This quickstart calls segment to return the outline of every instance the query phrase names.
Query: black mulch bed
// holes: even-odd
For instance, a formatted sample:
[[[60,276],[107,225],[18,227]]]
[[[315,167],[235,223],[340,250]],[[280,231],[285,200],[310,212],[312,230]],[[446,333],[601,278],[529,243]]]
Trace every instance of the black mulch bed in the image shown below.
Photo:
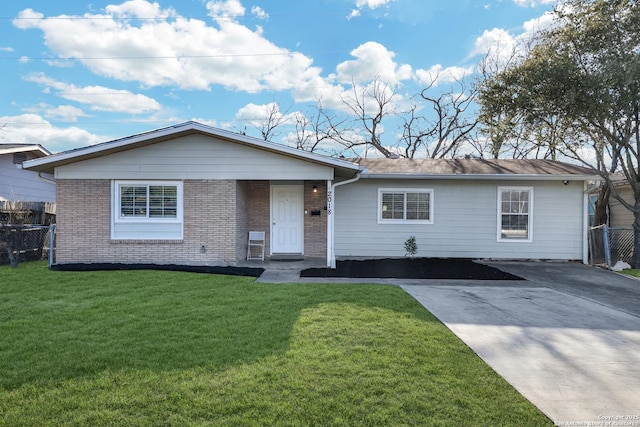
[[[66,271],[95,271],[132,270],[150,270],[179,271],[201,273],[254,277],[258,277],[264,272],[263,268],[236,267],[230,266],[220,267],[222,266],[197,266],[175,265],[141,264],[100,263],[90,264],[56,264],[51,266],[51,270]]]
[[[344,260],[336,262],[336,269],[320,268],[305,269],[301,273],[301,277],[324,277],[329,278],[333,277],[364,278],[428,279],[455,279],[478,280],[525,280],[519,277],[492,267],[475,262],[470,259],[436,258],[400,258],[389,259],[355,260]]]

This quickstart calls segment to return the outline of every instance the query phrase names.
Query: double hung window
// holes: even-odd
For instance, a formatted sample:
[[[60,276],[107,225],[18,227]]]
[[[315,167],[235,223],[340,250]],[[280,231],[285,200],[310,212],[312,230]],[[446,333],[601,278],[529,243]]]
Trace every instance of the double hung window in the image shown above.
[[[532,210],[533,188],[529,187],[498,187],[498,241],[519,241],[532,242]]]

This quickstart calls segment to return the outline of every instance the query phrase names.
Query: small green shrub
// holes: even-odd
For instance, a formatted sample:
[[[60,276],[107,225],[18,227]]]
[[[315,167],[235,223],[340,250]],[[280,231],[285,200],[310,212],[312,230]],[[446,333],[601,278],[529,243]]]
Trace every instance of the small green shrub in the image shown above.
[[[404,246],[406,252],[405,255],[406,256],[412,257],[416,255],[418,248],[415,236],[412,235],[405,241]]]

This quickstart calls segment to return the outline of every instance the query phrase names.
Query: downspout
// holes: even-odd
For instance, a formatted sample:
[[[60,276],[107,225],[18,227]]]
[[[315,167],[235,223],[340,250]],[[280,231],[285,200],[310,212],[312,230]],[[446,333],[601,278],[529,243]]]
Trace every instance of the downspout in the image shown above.
[[[582,260],[583,264],[588,265],[589,263],[589,246],[588,242],[589,238],[589,196],[591,192],[600,186],[601,180],[595,180],[593,184],[589,185],[587,180],[584,184],[583,201],[583,225],[584,223],[583,232],[583,258]]]
[[[335,212],[334,208],[335,200],[335,189],[340,186],[350,184],[359,180],[362,170],[359,170],[354,178],[339,182],[330,185],[331,190],[327,194],[328,221],[327,232],[327,266],[331,268],[336,268],[336,261],[334,243],[334,222]],[[331,181],[328,181],[329,184]]]

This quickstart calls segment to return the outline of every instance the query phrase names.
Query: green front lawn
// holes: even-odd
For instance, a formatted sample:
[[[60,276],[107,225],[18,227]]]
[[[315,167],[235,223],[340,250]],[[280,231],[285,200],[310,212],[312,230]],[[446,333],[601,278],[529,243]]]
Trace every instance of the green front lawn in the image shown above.
[[[627,269],[620,272],[623,274],[624,274],[635,277],[639,277],[640,279],[640,269]]]
[[[553,424],[493,371],[430,314],[398,287],[374,285],[257,284],[250,278],[174,272],[137,271],[97,272],[49,272],[44,263],[22,263],[16,270],[0,266],[0,425],[152,425],[333,425],[543,426]]]

